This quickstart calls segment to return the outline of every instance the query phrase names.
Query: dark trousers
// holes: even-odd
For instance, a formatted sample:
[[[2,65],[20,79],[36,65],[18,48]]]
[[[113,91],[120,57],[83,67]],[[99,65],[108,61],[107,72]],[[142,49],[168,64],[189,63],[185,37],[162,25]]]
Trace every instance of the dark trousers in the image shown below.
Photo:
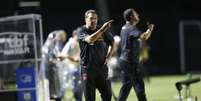
[[[47,66],[46,72],[46,76],[49,81],[49,85],[50,95],[51,98],[56,98],[54,99],[58,98],[58,100],[56,101],[59,101],[59,98],[62,98],[64,94],[64,93],[61,88],[62,88],[61,85],[61,80],[60,82],[61,78],[60,80],[59,75],[58,67],[54,64],[46,64]]]
[[[88,67],[84,66],[80,67],[82,68],[82,79],[83,81],[85,101],[95,101],[96,89],[96,87],[99,91],[101,95],[102,101],[111,101],[112,92],[111,91],[111,83],[109,79],[108,78],[108,69],[106,65],[102,67]]]
[[[82,101],[82,93],[83,89],[82,91],[81,77],[79,70],[75,71],[73,74],[74,79],[73,86],[74,84],[73,92],[75,100],[76,101]]]
[[[120,91],[118,99],[118,101],[126,101],[127,98],[129,94],[132,87],[134,87],[134,90],[136,94],[138,101],[147,101],[146,97],[145,92],[144,82],[141,74],[140,73],[139,68],[137,63],[132,63],[132,64],[127,62],[123,60],[120,60],[120,65],[123,71],[123,75],[122,82],[123,83],[121,88]]]

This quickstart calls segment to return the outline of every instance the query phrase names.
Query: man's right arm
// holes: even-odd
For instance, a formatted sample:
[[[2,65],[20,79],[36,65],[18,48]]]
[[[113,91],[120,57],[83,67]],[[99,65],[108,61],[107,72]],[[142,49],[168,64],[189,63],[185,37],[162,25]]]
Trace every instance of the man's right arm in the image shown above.
[[[112,20],[109,21],[104,23],[102,27],[94,33],[90,35],[86,36],[84,40],[88,43],[93,43],[106,31],[109,27],[110,29],[111,23],[114,21]]]

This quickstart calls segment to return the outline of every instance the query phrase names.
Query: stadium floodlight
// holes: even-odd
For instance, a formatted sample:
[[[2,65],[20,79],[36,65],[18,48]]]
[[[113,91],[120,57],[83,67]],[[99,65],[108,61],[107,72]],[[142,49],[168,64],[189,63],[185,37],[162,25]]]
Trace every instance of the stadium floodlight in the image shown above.
[[[40,2],[38,1],[20,1],[18,5],[20,7],[40,7]]]

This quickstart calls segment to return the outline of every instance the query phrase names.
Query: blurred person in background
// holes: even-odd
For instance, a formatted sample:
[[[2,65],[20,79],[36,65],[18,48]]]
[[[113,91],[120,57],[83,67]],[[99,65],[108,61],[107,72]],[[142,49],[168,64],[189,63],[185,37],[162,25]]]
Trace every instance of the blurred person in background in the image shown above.
[[[118,60],[119,56],[119,51],[118,53],[119,50],[120,36],[116,35],[114,37],[114,47],[113,52],[110,59],[109,59],[107,63],[109,69],[108,73],[109,71],[108,75],[109,74],[108,76],[110,79],[113,85],[113,81],[114,83],[116,79],[117,80],[120,76],[119,73],[120,75],[120,68]],[[115,101],[117,101],[117,96],[115,94],[113,88],[112,90],[112,94]]]
[[[49,83],[50,99],[58,101],[62,101],[61,100],[63,96],[63,92],[61,88],[61,80],[59,72],[59,66],[58,68],[57,64],[60,60],[59,57],[61,53],[61,51],[63,47],[63,45],[66,40],[66,32],[62,30],[58,30],[51,32],[48,36],[48,37],[45,42],[42,48],[42,54],[43,60],[42,65],[44,69],[44,73],[46,78],[48,79]]]
[[[114,47],[113,52],[110,59],[109,59],[107,64],[109,68],[109,78],[112,80],[114,80],[118,78],[119,74],[118,72],[119,72],[120,67],[118,62],[119,54],[119,50],[120,36],[116,35],[114,37]]]
[[[150,82],[149,72],[149,68],[147,66],[149,58],[149,54],[150,48],[147,42],[142,40],[141,43],[140,47],[139,60],[140,65],[143,77],[147,82]]]
[[[153,24],[149,24],[147,30],[144,32],[140,31],[136,26],[138,23],[140,19],[139,20],[139,15],[133,8],[129,8],[124,11],[123,15],[126,23],[122,26],[120,37],[121,35],[121,41],[120,45],[121,49],[121,52],[119,60],[123,73],[122,82],[122,86],[119,93],[118,100],[119,101],[126,101],[132,87],[134,87],[135,92],[137,96],[138,101],[147,101],[145,90],[144,82],[142,76],[140,72],[139,64],[140,64],[139,60],[140,48],[140,44],[142,40],[144,41],[150,38],[154,26]]]
[[[73,95],[76,101],[82,101],[82,89],[80,68],[79,69],[80,65],[80,52],[78,40],[77,36],[77,32],[75,29],[72,34],[72,38],[71,36],[65,45],[62,51],[62,56],[60,57],[64,58],[64,61],[66,65],[65,65],[68,71],[67,71],[71,78],[68,79],[73,79]]]

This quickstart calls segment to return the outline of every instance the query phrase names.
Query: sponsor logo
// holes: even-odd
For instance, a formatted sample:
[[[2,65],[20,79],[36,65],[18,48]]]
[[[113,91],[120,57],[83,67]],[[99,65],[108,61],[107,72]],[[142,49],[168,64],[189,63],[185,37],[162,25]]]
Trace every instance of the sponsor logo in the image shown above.
[[[32,81],[32,76],[27,74],[22,74],[24,75],[20,75],[20,81],[23,83],[31,83]]]
[[[33,35],[33,33],[27,33],[11,32],[2,32],[4,33],[0,33],[0,47],[3,47],[0,49],[0,53],[3,53],[3,55],[14,55],[29,54],[30,52],[30,48],[28,44],[28,41],[33,41],[29,39],[28,38],[29,35]]]

